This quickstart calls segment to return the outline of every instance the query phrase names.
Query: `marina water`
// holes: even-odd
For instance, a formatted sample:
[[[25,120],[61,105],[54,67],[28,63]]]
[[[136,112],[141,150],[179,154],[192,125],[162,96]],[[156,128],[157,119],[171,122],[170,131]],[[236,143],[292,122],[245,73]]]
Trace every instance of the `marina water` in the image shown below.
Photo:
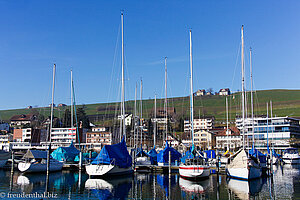
[[[262,178],[247,182],[233,179],[229,179],[224,175],[211,175],[208,179],[197,182],[193,182],[180,178],[178,173],[172,174],[170,178],[168,174],[151,173],[145,174],[136,173],[130,176],[119,178],[90,178],[85,172],[71,171],[66,171],[51,173],[49,177],[48,185],[46,187],[46,174],[37,173],[35,174],[23,174],[17,171],[11,176],[10,170],[0,170],[0,199],[16,199],[18,196],[11,196],[19,194],[19,199],[23,199],[21,195],[40,195],[44,194],[48,195],[49,199],[300,199],[300,165],[293,166],[289,165],[282,166],[275,166],[273,179],[269,178]],[[42,199],[32,196],[30,197],[25,199]]]

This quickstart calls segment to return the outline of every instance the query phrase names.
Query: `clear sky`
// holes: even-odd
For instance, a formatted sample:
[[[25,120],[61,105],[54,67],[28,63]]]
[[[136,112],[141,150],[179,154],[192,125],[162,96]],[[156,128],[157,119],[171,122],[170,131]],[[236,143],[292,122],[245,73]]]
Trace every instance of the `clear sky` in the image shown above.
[[[70,0],[20,0],[16,1],[0,0],[0,48],[1,88],[0,109],[21,108],[31,105],[45,106],[51,102],[52,65],[56,62],[57,72],[55,103],[70,103],[70,69],[73,69],[77,103],[83,104],[116,101],[120,99],[120,76],[121,70],[120,57],[121,53],[120,28],[120,12],[124,9],[125,34],[126,99],[134,99],[134,87],[142,76],[144,89],[143,95],[145,99],[154,98],[154,93],[163,98],[164,72],[163,57],[168,56],[168,93],[169,97],[188,95],[189,59],[189,39],[188,30],[192,27],[193,41],[194,75],[194,90],[212,88],[217,91],[221,88],[229,87],[233,91],[240,90],[240,28],[243,23],[245,27],[245,45],[247,78],[249,75],[249,46],[253,49],[253,73],[255,89],[299,89],[300,31],[299,25],[300,13],[300,1],[293,0],[287,1],[253,1],[198,1],[177,0],[161,1],[148,1],[132,0],[128,1]]]

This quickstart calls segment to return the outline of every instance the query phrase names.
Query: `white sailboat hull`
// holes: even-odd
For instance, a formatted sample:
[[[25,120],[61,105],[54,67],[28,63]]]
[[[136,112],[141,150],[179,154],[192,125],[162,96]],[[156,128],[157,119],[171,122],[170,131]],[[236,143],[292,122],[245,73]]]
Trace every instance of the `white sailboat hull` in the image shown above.
[[[205,165],[181,165],[179,168],[179,173],[181,177],[189,179],[201,179],[208,178],[210,174],[210,167]]]
[[[151,161],[147,158],[149,157],[138,157],[136,160],[136,166],[150,166],[151,165]]]
[[[36,163],[24,162],[20,162],[18,165],[18,169],[22,172],[27,172],[25,173],[32,172],[46,172],[47,170],[47,164],[45,163]],[[49,171],[52,172],[57,171],[61,171],[64,164],[57,161],[53,161],[50,163],[50,167]]]
[[[283,158],[283,162],[286,164],[300,164],[300,158],[295,159],[291,158]]]
[[[95,165],[91,164],[86,166],[86,173],[87,171],[88,175],[95,176],[99,176],[116,175],[129,174],[133,173],[133,171],[131,167],[125,168],[120,168],[119,166],[113,165]]]
[[[249,169],[247,168],[228,168],[227,171],[228,176],[232,177],[233,178],[248,180],[257,178],[261,177],[261,173],[262,173],[260,168],[253,167],[249,167]]]

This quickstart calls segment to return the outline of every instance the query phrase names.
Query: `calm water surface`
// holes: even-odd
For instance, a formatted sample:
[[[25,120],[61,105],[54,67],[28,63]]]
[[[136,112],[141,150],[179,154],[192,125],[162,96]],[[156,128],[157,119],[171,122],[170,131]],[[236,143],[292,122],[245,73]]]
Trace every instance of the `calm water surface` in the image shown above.
[[[174,174],[170,177],[162,174],[137,174],[127,177],[108,179],[90,179],[87,174],[74,171],[64,171],[50,174],[48,184],[47,183],[45,174],[23,174],[16,172],[11,176],[10,171],[6,171],[0,170],[0,199],[17,199],[7,197],[8,194],[42,194],[46,191],[52,194],[56,195],[57,199],[175,199],[268,199],[300,199],[300,166],[276,166],[273,180],[269,178],[263,178],[249,182],[230,179],[226,179],[226,176],[211,175],[209,179],[198,182],[191,182],[180,178],[178,174]],[[29,199],[42,199],[40,198],[26,198]]]

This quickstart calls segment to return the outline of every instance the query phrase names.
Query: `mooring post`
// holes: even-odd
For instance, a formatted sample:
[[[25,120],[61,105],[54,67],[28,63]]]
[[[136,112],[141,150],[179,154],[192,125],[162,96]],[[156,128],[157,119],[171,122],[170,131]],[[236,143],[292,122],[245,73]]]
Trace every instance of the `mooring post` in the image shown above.
[[[14,152],[12,149],[11,154],[11,160],[12,158],[11,165],[11,174],[13,174],[14,170]]]
[[[169,178],[171,178],[171,151],[169,151]]]
[[[79,170],[82,170],[82,152],[80,150],[79,157]]]
[[[92,150],[90,150],[89,153],[89,163],[93,162],[92,161]]]

